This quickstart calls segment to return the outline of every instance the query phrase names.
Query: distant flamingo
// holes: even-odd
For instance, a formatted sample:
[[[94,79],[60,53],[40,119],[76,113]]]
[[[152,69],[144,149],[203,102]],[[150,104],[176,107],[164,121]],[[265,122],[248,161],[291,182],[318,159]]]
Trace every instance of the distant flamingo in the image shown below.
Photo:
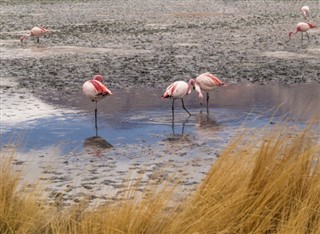
[[[95,121],[96,135],[98,135],[97,121],[97,102],[101,100],[107,96],[107,95],[111,95],[112,93],[103,83],[103,79],[104,79],[102,75],[96,75],[91,79],[93,80],[86,81],[83,85],[83,93],[89,98],[94,102],[96,103],[95,114]]]
[[[199,95],[200,103],[202,106],[203,97],[202,90],[207,92],[207,98],[206,96],[207,104],[207,113],[209,113],[209,109],[208,105],[209,99],[209,91],[211,91],[215,89],[220,86],[224,86],[224,82],[223,82],[215,76],[208,72],[206,73],[200,74],[195,80],[195,88]]]
[[[295,30],[294,32],[289,32],[289,41],[291,38],[292,34],[297,34],[295,33],[301,32],[301,43],[303,39],[303,32],[305,32],[308,38],[309,41],[309,35],[307,33],[308,30],[316,27],[316,25],[314,24],[302,22],[301,22],[296,25]]]
[[[190,115],[192,114],[185,108],[183,99],[185,95],[186,95],[190,94],[194,85],[195,81],[194,79],[190,79],[188,83],[187,83],[184,81],[177,81],[168,86],[165,92],[162,97],[162,99],[168,98],[172,98],[172,117],[174,120],[174,103],[175,99],[181,99],[183,109]]]
[[[309,17],[310,8],[307,6],[303,6],[300,11],[301,11],[302,14],[305,20],[306,19]]]
[[[20,40],[21,44],[22,44],[24,40],[25,40],[31,36],[33,37],[37,37],[37,43],[39,43],[41,35],[42,36],[43,36],[48,33],[48,30],[42,27],[33,27],[30,32],[31,33],[21,36]]]

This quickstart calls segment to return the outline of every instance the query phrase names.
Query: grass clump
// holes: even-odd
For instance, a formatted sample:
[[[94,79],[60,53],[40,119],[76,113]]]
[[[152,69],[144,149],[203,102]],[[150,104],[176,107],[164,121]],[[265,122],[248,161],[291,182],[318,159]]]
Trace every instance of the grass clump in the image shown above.
[[[220,159],[213,166],[195,194],[184,206],[184,212],[178,215],[173,228],[175,233],[192,233],[196,232],[213,233],[320,233],[320,201],[319,197],[320,193],[319,155],[320,149],[318,138],[308,129],[300,133],[288,132],[288,130],[273,129],[272,133],[267,133],[264,137],[257,139],[253,136],[243,136],[238,138],[226,148]]]
[[[122,201],[91,208],[84,202],[70,207],[55,207],[39,203],[39,197],[35,196],[38,192],[22,193],[18,191],[19,177],[13,171],[9,158],[1,155],[0,232],[5,233],[320,233],[320,167],[319,162],[320,148],[319,135],[315,133],[309,128],[299,132],[292,130],[275,128],[271,131],[265,132],[262,137],[242,135],[229,144],[193,194],[188,194],[183,200],[174,199],[177,194],[181,194],[179,190],[179,185],[173,186],[168,183],[162,183],[155,187],[149,187],[147,192],[137,193],[135,189],[129,189]]]

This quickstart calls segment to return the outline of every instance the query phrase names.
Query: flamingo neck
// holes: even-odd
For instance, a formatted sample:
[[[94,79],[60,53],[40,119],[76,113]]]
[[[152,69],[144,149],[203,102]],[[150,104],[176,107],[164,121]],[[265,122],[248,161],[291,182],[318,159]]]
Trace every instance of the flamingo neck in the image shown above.
[[[289,41],[291,38],[292,34],[298,33],[296,32],[298,31],[294,32],[289,32],[288,37],[289,35]]]
[[[191,93],[192,87],[194,87],[195,84],[195,80],[194,79],[190,79],[188,82],[188,85],[187,94],[190,94]]]
[[[202,102],[203,96],[201,89],[199,85],[200,84],[195,83],[195,90],[198,92],[200,101]]]

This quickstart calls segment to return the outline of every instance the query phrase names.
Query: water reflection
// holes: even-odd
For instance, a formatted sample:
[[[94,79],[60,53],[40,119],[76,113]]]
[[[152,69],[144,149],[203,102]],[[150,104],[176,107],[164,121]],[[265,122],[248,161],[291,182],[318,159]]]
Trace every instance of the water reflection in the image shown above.
[[[173,135],[182,136],[184,135],[184,132],[185,126],[188,121],[190,117],[189,115],[182,123],[181,134],[176,134],[175,129],[175,125],[174,118],[172,118],[172,131]]]
[[[197,116],[196,115],[195,131],[195,135],[196,133],[198,139],[206,139],[204,140],[207,144],[210,141],[217,142],[222,139],[219,138],[219,133],[221,133],[224,128],[214,115],[205,113],[201,110]]]
[[[106,151],[108,149],[112,148],[113,146],[103,138],[99,136],[91,136],[93,137],[86,138],[83,144],[83,148],[88,152],[98,157],[104,156],[103,155]]]
[[[198,115],[197,114],[196,121],[196,125],[199,129],[200,128],[206,129],[219,126],[214,115],[210,114],[206,113],[208,114],[203,113],[202,109]]]

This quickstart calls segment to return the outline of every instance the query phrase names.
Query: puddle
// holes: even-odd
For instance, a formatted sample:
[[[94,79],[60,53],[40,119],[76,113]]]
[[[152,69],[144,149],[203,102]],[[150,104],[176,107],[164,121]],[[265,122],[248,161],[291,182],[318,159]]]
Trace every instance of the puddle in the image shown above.
[[[111,96],[100,102],[98,106],[98,135],[116,148],[128,145],[156,145],[175,135],[182,137],[186,135],[198,144],[205,144],[209,147],[215,146],[219,139],[226,143],[229,139],[241,126],[249,129],[260,128],[277,121],[285,116],[288,121],[299,124],[305,124],[312,116],[319,121],[320,117],[320,84],[290,85],[255,85],[251,84],[237,85],[231,85],[210,94],[210,115],[207,115],[205,108],[201,108],[197,99],[195,92],[185,98],[185,104],[193,116],[189,116],[181,107],[180,101],[175,102],[176,107],[174,124],[172,128],[171,105],[171,100],[160,100],[162,90],[153,91],[148,97],[129,91],[123,92],[115,91],[115,97]],[[83,150],[84,144],[91,137],[95,136],[93,104],[84,97],[80,100],[68,98],[70,101],[58,107],[41,101],[30,95],[13,94],[5,100],[2,92],[2,105],[1,120],[2,146],[9,143],[14,139],[23,139],[21,149],[26,150],[48,147],[54,145],[60,145],[64,153]],[[11,102],[15,103],[14,107]]]

